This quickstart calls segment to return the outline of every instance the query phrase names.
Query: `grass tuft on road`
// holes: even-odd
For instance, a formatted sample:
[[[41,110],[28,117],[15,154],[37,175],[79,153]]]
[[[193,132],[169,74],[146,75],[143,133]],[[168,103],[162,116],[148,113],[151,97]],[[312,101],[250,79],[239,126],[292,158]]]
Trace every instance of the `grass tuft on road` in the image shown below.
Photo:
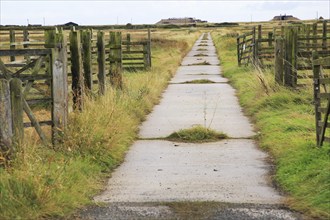
[[[165,139],[177,142],[187,142],[196,143],[211,142],[218,141],[224,139],[228,137],[226,134],[219,132],[213,130],[200,125],[198,125],[191,128],[186,129],[182,129],[169,135],[169,136]]]
[[[312,87],[312,81],[306,87],[296,90],[277,85],[274,81],[274,76],[273,69],[263,70],[255,69],[251,67],[238,67],[236,53],[236,38],[219,32],[213,32],[212,34],[222,65],[223,73],[230,81],[233,86],[237,89],[240,102],[244,109],[246,114],[250,116],[254,122],[259,132],[257,139],[261,148],[269,152],[273,156],[273,161],[276,166],[274,181],[289,197],[287,204],[293,209],[304,213],[309,216],[324,219],[330,219],[330,159],[329,155],[330,149],[330,145],[326,144],[321,148],[317,148],[315,138],[314,111]]]

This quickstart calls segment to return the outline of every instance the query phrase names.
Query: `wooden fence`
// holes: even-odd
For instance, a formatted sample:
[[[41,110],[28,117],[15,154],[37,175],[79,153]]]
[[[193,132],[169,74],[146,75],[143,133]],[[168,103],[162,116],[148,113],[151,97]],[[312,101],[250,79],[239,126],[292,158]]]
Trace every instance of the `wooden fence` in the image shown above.
[[[319,58],[317,52],[314,52],[313,57],[313,68],[314,90],[314,95],[315,113],[316,135],[317,146],[322,146],[324,141],[330,142],[329,136],[325,138],[327,129],[330,128],[330,124],[328,122],[330,110],[330,92],[328,86],[330,83],[330,78],[325,78],[322,72],[322,67],[330,64],[330,56],[325,58]]]
[[[145,69],[151,67],[151,40],[150,29],[148,29],[147,36],[144,40],[140,39],[136,41],[131,41],[131,35],[129,32],[126,39],[123,38],[121,47],[122,51],[122,59],[123,69],[133,70],[138,69]],[[35,30],[23,29],[16,30],[14,29],[4,30],[0,31],[0,49],[14,49],[31,48],[35,49],[40,48],[40,49],[44,48],[46,36],[47,31],[54,30],[49,28],[44,30],[42,29]],[[77,32],[84,32],[89,31],[91,36],[90,36],[92,56],[95,56],[97,52],[97,40],[98,36],[96,32],[91,29],[84,29]],[[16,62],[16,58],[14,56],[10,58],[11,63],[6,63],[6,66],[19,66],[20,64]],[[110,41],[110,34],[108,34],[103,30],[100,32],[104,32],[104,37],[103,35],[105,41]],[[106,44],[106,56],[110,52]],[[69,35],[70,30],[64,31],[65,35]]]
[[[278,83],[293,87],[297,86],[297,82],[298,78],[306,77],[298,74],[298,71],[311,70],[312,68],[312,51],[317,50],[320,56],[330,56],[330,22],[325,19],[322,23],[306,24],[283,26],[280,28],[273,28],[273,31],[265,33],[262,29],[261,24],[257,27],[253,27],[251,31],[237,37],[237,53],[238,65],[245,65],[252,64],[263,68],[274,66],[275,70],[275,78]],[[322,68],[330,68],[330,65],[327,65]]]
[[[17,71],[13,72],[6,67],[0,59],[0,107],[0,117],[1,121],[0,126],[0,147],[2,151],[12,152],[16,150],[14,147],[23,142],[24,136],[24,127],[34,127],[40,138],[45,144],[49,141],[40,126],[51,126],[53,143],[56,143],[67,123],[68,99],[67,73],[66,69],[67,63],[65,46],[66,44],[65,39],[58,34],[55,34],[57,41],[53,43],[56,47],[45,49],[34,49],[0,50],[0,57],[7,56],[33,56],[33,60]],[[40,104],[51,104],[51,110],[50,119],[42,121],[38,120],[32,109],[33,105]],[[41,81],[47,81],[50,89],[44,88],[38,83]],[[24,122],[23,116],[24,111],[30,122]]]
[[[98,30],[96,42],[92,39],[93,33],[89,30],[72,31],[68,34],[58,30],[46,30],[43,36],[44,40],[42,49],[32,49],[31,45],[25,43],[21,44],[10,44],[10,48],[0,50],[0,148],[1,152],[14,152],[17,145],[24,141],[24,127],[34,127],[41,140],[46,144],[52,142],[55,146],[67,124],[68,112],[71,104],[73,110],[83,110],[84,97],[93,94],[104,95],[107,81],[115,88],[122,89],[122,73],[123,63],[131,69],[140,66],[143,60],[143,68],[149,68],[151,64],[151,57],[150,42],[131,42],[129,38],[125,43],[122,39],[121,32],[110,32],[108,42],[106,41],[104,32]],[[52,110],[47,120],[41,119],[33,112],[34,105],[45,105]],[[51,126],[51,141],[46,136],[41,126]],[[30,122],[24,122],[23,111],[27,116]],[[132,64],[131,62],[136,60],[141,62]],[[70,83],[72,92],[68,92]],[[15,45],[24,46],[18,49]],[[139,45],[141,49],[136,49]],[[71,96],[72,101],[68,100]],[[41,46],[40,42],[37,47]]]
[[[324,69],[330,69],[330,32],[329,21],[325,20],[320,23],[301,25],[282,26],[279,31],[274,28],[272,32],[268,32],[266,36],[262,34],[262,26],[255,27],[249,32],[237,37],[237,57],[239,66],[243,64],[247,65],[252,64],[262,68],[272,66],[274,66],[275,81],[279,84],[295,88],[298,84],[298,79],[302,77],[297,71],[304,72],[309,70],[313,70],[313,76],[306,76],[313,78],[315,111],[316,137],[317,145],[322,146],[324,141],[330,142],[330,135],[325,133],[330,126],[328,121],[330,110],[330,95],[328,86],[330,83],[330,78],[323,73]]]

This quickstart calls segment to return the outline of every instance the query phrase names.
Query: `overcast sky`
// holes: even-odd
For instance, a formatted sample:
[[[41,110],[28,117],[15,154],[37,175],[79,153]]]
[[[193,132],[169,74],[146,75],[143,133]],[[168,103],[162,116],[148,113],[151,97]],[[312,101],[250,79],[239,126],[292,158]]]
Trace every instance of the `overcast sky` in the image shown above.
[[[115,1],[111,0],[95,1],[84,1],[76,0],[70,1],[46,0],[32,1],[28,0],[0,0],[0,25],[16,24],[18,25],[37,24],[55,25],[72,21],[82,25],[115,24],[125,24],[129,23],[138,24],[153,24],[163,18],[180,17],[193,17],[211,22],[242,21],[266,21],[272,19],[274,16],[282,14],[292,15],[301,19],[314,19],[318,16],[322,16],[328,20],[330,16],[330,0],[315,0],[310,1],[304,0],[296,1],[264,0],[246,1],[222,1],[218,0],[208,1],[204,0],[194,1],[181,0],[163,1],[154,1],[150,0],[146,1]]]

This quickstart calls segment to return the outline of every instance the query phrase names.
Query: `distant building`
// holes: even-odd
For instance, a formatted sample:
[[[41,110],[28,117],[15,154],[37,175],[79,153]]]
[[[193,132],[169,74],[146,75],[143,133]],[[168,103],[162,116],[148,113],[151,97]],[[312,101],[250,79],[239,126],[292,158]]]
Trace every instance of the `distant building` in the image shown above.
[[[199,23],[207,23],[207,21],[203,21],[200,19],[196,19],[191,17],[188,17],[184,18],[173,18],[163,19],[156,23],[156,25],[165,25],[169,24],[178,25],[193,25]]]
[[[297,18],[292,16],[293,15],[279,15],[281,16],[276,16],[271,20],[273,21],[277,21],[290,20],[292,21],[297,20],[301,20]]]
[[[63,26],[78,26],[78,24],[73,22],[70,22],[63,24]]]

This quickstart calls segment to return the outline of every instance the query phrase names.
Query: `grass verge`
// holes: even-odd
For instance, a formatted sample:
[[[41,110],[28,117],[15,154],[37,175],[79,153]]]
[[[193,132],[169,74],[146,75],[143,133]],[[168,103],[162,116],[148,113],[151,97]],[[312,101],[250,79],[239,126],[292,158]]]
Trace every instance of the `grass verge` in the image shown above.
[[[27,139],[28,143],[20,147],[15,158],[7,168],[0,168],[0,219],[30,219],[53,218],[64,216],[85,205],[92,203],[91,198],[103,188],[105,181],[112,169],[119,165],[123,160],[126,151],[136,137],[139,125],[146,115],[158,101],[162,92],[180,64],[181,59],[188,51],[198,37],[198,32],[187,34],[185,30],[173,33],[156,32],[153,40],[152,49],[153,66],[150,71],[145,71],[133,73],[125,73],[123,77],[124,81],[124,89],[120,91],[109,88],[105,96],[87,100],[84,107],[84,111],[80,113],[76,112],[71,113],[69,120],[69,126],[64,137],[63,143],[52,149],[40,146],[33,135]]]
[[[315,138],[314,115],[313,96],[311,83],[307,87],[297,90],[290,89],[279,86],[275,83],[272,69],[260,71],[250,67],[238,67],[236,55],[236,38],[224,35],[218,32],[213,32],[212,34],[221,61],[224,74],[238,91],[240,103],[244,108],[246,113],[253,119],[260,133],[258,137],[260,147],[268,152],[272,155],[276,168],[276,173],[274,179],[276,183],[288,196],[287,203],[290,208],[302,212],[307,216],[325,219],[330,219],[330,162],[329,153],[330,147],[328,144],[320,148],[316,148]]]
[[[177,142],[189,142],[194,143],[211,142],[221,140],[227,138],[227,135],[223,133],[218,132],[200,125],[190,128],[186,129],[182,129],[169,135],[166,139],[169,140]]]

